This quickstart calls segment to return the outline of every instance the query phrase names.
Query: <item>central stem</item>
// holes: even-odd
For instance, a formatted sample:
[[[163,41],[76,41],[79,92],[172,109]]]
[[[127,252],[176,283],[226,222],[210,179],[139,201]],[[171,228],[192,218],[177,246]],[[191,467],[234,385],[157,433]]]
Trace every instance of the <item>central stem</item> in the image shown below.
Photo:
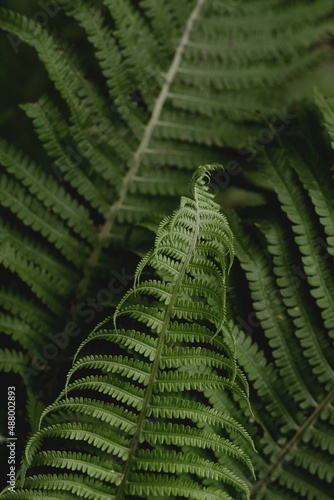
[[[170,67],[165,77],[164,83],[154,106],[151,117],[146,127],[141,141],[131,161],[131,165],[127,174],[124,178],[122,187],[118,198],[109,209],[109,213],[101,230],[99,236],[98,243],[88,259],[87,272],[83,277],[79,284],[79,291],[83,296],[86,292],[95,268],[99,261],[102,250],[107,240],[128,192],[134,178],[137,174],[154,131],[159,121],[162,110],[168,97],[171,85],[179,68],[182,56],[189,41],[191,31],[196,20],[206,0],[198,0],[186,24],[185,29]]]
[[[127,461],[125,465],[123,480],[119,487],[115,500],[122,500],[134,460],[139,441],[140,436],[143,430],[145,421],[158,371],[162,352],[165,343],[165,339],[174,305],[178,297],[179,291],[198,240],[200,225],[200,215],[195,192],[196,219],[196,223],[194,228],[192,240],[186,257],[184,261],[177,280],[169,303],[166,312],[156,351],[156,355],[153,364],[148,385],[144,396],[142,409],[139,415],[136,431],[132,440]]]

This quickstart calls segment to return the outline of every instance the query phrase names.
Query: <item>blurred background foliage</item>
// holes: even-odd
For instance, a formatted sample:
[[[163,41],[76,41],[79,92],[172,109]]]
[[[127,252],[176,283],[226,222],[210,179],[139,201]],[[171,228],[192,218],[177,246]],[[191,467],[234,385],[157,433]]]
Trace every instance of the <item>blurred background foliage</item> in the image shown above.
[[[0,134],[24,149],[27,153],[32,152],[34,158],[43,162],[47,161],[39,142],[36,138],[31,122],[20,108],[20,104],[37,101],[39,97],[45,93],[57,100],[57,93],[43,65],[39,60],[34,49],[24,43],[20,43],[19,50],[15,51],[9,35],[0,30],[0,58],[1,62],[0,79],[0,89],[2,98],[0,100]],[[101,92],[105,92],[105,86],[91,47],[83,31],[74,19],[65,15],[60,9],[55,15],[45,16],[43,5],[48,3],[47,0],[2,0],[1,6],[33,18],[39,13],[44,13],[44,16],[36,17],[43,25],[45,18],[48,29],[53,30],[70,42],[77,50],[77,54],[82,55],[82,61],[86,67],[89,78],[101,84]],[[326,95],[334,95],[334,56],[331,60],[324,61],[318,68],[309,72],[302,80],[294,80],[285,88],[284,102],[297,103],[301,97],[304,101],[306,95],[311,102],[315,86]],[[234,191],[233,197],[229,192],[226,202],[231,199],[233,207],[240,198],[241,206],[245,203],[244,196],[248,197],[244,191]],[[323,40],[323,44],[334,48],[334,37],[328,34]],[[105,12],[107,11],[99,0],[93,0],[93,4]],[[281,91],[277,86],[277,92]],[[58,104],[62,105],[59,99]]]
[[[0,58],[1,62],[0,79],[0,89],[2,98],[0,100],[0,135],[22,148],[42,165],[48,166],[49,161],[38,141],[31,122],[20,108],[20,104],[28,102],[36,102],[45,92],[62,107],[63,103],[48,76],[44,66],[39,60],[34,49],[24,43],[20,43],[19,50],[15,50],[9,35],[0,30]],[[101,92],[106,93],[105,85],[91,47],[83,31],[74,19],[64,14],[61,9],[54,15],[45,14],[48,0],[2,0],[1,6],[23,14],[31,18],[39,19],[42,24],[46,21],[47,28],[56,32],[71,43],[81,57],[89,78],[100,84]],[[296,105],[299,101],[303,107],[307,99],[310,104],[313,100],[313,92],[315,87],[324,94],[330,96],[334,95],[334,54],[332,60],[326,60],[318,67],[307,74],[302,80],[294,80],[284,87],[284,99],[287,104]],[[244,175],[236,177],[232,186],[228,186],[220,196],[220,200],[223,206],[234,208],[263,203],[265,198],[253,191],[254,187],[263,188],[263,180],[258,176],[253,174],[253,166],[241,159],[243,165]],[[330,34],[326,34],[321,43],[334,49],[334,37]],[[106,10],[100,0],[91,1],[107,15]],[[226,158],[230,158],[235,152],[228,151]],[[280,92],[281,88],[277,87],[276,92]],[[222,151],[222,162],[225,156]],[[45,15],[38,16],[38,12]],[[305,0],[299,0],[304,4]]]

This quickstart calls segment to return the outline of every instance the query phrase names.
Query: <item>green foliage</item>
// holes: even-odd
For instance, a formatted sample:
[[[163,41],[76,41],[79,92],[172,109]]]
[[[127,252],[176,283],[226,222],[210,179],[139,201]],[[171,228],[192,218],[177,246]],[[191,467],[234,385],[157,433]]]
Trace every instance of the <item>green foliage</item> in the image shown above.
[[[35,341],[36,351],[21,374],[28,384],[32,373],[41,372],[35,362],[48,340],[45,333],[63,329],[67,320],[77,320],[77,306],[110,270],[110,258],[116,245],[125,246],[129,228],[152,213],[167,213],[185,191],[191,170],[197,165],[221,160],[221,146],[243,147],[243,141],[251,131],[257,133],[263,116],[277,121],[286,112],[283,104],[290,103],[290,82],[301,81],[309,69],[317,67],[329,57],[329,31],[333,26],[333,6],[331,0],[292,4],[271,0],[260,6],[257,1],[231,3],[218,0],[179,1],[145,0],[138,2],[105,0],[102,4],[88,0],[62,3],[62,9],[74,25],[81,27],[89,63],[71,47],[70,42],[52,30],[52,15],[48,16],[48,26],[42,28],[33,14],[31,18],[5,9],[0,10],[0,27],[8,33],[7,50],[20,51],[24,45],[17,38],[33,47],[46,70],[54,88],[36,102],[23,104],[21,108],[31,121],[45,153],[38,152],[34,161],[3,139],[0,145],[1,180],[1,204],[8,224],[1,224],[2,265],[7,271],[9,285],[0,291],[0,306],[14,327],[29,332],[15,337],[3,326],[2,331],[14,339],[9,348],[27,350],[26,334]],[[13,290],[21,306],[18,311],[13,300]],[[36,4],[36,14],[42,7]]]
[[[250,476],[251,498],[287,498],[328,499],[332,498],[334,438],[333,429],[334,373],[333,328],[334,324],[333,305],[334,288],[333,251],[334,205],[333,201],[334,183],[329,167],[328,144],[331,128],[327,127],[328,136],[323,139],[319,125],[313,128],[311,141],[309,127],[303,123],[303,139],[298,141],[295,135],[288,140],[282,141],[267,149],[259,158],[258,164],[261,172],[271,183],[277,197],[270,212],[266,214],[259,210],[228,214],[229,223],[234,235],[235,251],[248,285],[251,310],[241,306],[232,313],[230,325],[237,340],[238,360],[250,383],[250,395],[254,417],[245,418],[244,407],[229,409],[242,423],[255,440],[258,456],[251,453],[257,477],[255,484]],[[334,104],[318,94],[317,99],[323,106],[325,124],[330,124]],[[224,394],[213,392],[210,399],[226,409],[226,400]],[[237,283],[233,292],[236,297],[246,295]]]
[[[218,331],[224,319],[225,290],[216,286],[221,277],[207,253],[217,254],[218,246],[201,240],[196,252],[204,245],[205,272],[193,286],[192,276],[169,264],[182,258],[183,238],[177,239],[178,251],[166,244],[166,261],[153,250],[138,268],[135,284],[117,307],[113,331],[101,324],[82,345],[65,391],[45,413],[40,431],[30,440],[22,473],[25,490],[15,492],[16,498],[110,498],[110,487],[117,488],[126,462],[133,475],[126,494],[136,498],[200,497],[225,498],[225,492],[239,499],[248,485],[252,498],[331,498],[333,439],[333,276],[332,263],[334,240],[332,153],[334,142],[334,103],[324,90],[329,88],[334,9],[332,0],[251,0],[244,2],[217,0],[138,0],[83,0],[62,3],[59,25],[50,15],[46,28],[16,12],[0,8],[0,23],[9,51],[27,50],[17,37],[34,49],[49,78],[49,87],[37,101],[22,104],[21,110],[33,125],[35,149],[28,138],[0,138],[0,187],[1,195],[0,264],[3,278],[0,288],[0,327],[4,345],[0,352],[0,370],[24,381],[27,398],[27,419],[33,434],[46,403],[54,400],[55,388],[78,344],[68,337],[68,350],[59,349],[55,360],[40,363],[53,334],[71,324],[84,334],[88,330],[78,312],[84,300],[104,288],[109,271],[138,263],[129,249],[142,257],[151,243],[147,233],[137,227],[151,228],[186,195],[189,177],[197,165],[238,159],[249,187],[238,206],[248,207],[227,215],[234,234],[237,259],[230,282],[229,319],[223,342]],[[140,414],[160,425],[155,441],[150,427],[135,466],[126,456],[126,447]],[[157,384],[145,369],[159,362],[164,375],[159,384],[165,395],[157,403],[157,413],[147,416],[140,403]],[[163,333],[175,279],[182,275],[182,289],[172,322],[179,323],[180,329],[166,337],[157,358],[158,340]],[[288,137],[280,133],[275,142],[262,135],[263,130],[282,130],[292,109],[298,116]],[[227,425],[226,413],[241,423],[255,442],[258,453]],[[120,371],[112,375],[121,386],[111,390],[106,353],[111,339],[114,344],[113,358]],[[325,129],[320,132],[319,117],[303,111],[314,83],[319,89],[314,96]],[[253,415],[249,411],[243,376],[235,364],[234,352],[249,381]],[[158,248],[169,236],[171,219],[166,220],[159,228]],[[186,224],[193,229],[193,206],[182,205]],[[240,464],[247,453],[255,467],[256,479]],[[212,227],[218,238],[225,223],[218,214]],[[234,394],[235,404],[217,388],[220,383]],[[42,10],[39,1],[23,7],[31,13]],[[226,424],[222,435],[217,435],[217,417]],[[106,401],[112,393],[117,402],[110,408]],[[105,312],[89,324],[90,329],[105,316]],[[66,36],[62,22],[74,32]],[[191,330],[193,324],[201,324],[201,332]],[[248,149],[256,161],[248,163]],[[250,193],[249,182],[258,187]]]

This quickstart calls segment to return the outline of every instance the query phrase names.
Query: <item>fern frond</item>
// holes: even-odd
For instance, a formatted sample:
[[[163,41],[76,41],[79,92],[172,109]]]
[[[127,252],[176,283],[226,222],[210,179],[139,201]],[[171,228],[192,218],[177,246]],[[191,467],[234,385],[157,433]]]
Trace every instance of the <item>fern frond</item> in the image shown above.
[[[334,370],[332,318],[333,274],[332,263],[332,236],[333,218],[332,203],[333,181],[326,162],[330,157],[322,138],[311,126],[308,114],[303,114],[303,135],[278,141],[259,156],[259,166],[277,197],[272,202],[272,211],[255,210],[248,213],[241,211],[239,217],[232,213],[227,215],[234,234],[236,255],[249,288],[246,294],[243,278],[238,275],[240,282],[234,280],[234,296],[242,295],[244,301],[251,300],[251,309],[242,305],[235,311],[231,309],[231,324],[238,349],[238,361],[249,379],[254,418],[250,415],[241,398],[231,404],[226,397],[226,393],[215,389],[207,391],[206,395],[217,410],[228,408],[251,435],[258,435],[257,445],[258,455],[250,452],[258,480],[250,486],[252,499],[308,498],[331,498],[333,474],[333,432]],[[319,93],[318,97],[323,105],[327,102]],[[331,129],[328,121],[324,128]],[[313,141],[308,140],[311,132]]]
[[[28,284],[37,297],[49,307],[52,312],[61,313],[62,309],[62,306],[58,298],[54,294],[52,281],[43,268],[32,259],[27,258],[26,253],[22,252],[22,248],[15,248],[15,246],[11,244],[10,238],[7,234],[6,239],[6,250],[0,260],[4,267],[14,272],[16,272],[22,281]]]
[[[31,432],[33,433],[37,431],[39,427],[39,421],[45,407],[28,388],[27,395],[27,412],[30,424]]]
[[[7,349],[0,349],[0,359],[2,370],[6,372],[10,372],[19,373],[24,375],[24,370],[27,364],[27,356],[21,352],[16,351]]]
[[[33,477],[28,479],[27,484],[28,488],[31,484],[35,484],[41,488],[47,499],[51,493],[51,499],[54,494],[54,490],[58,496],[63,491],[65,491],[68,499],[68,495],[74,496],[74,498],[83,498],[89,500],[107,500],[112,498],[107,492],[107,488],[100,485],[92,479],[84,478],[74,474],[67,474],[59,475],[53,474],[55,475],[43,475],[37,478]]]
[[[277,282],[280,287],[284,304],[288,313],[293,320],[295,327],[295,336],[300,339],[303,350],[304,357],[309,359],[310,366],[315,376],[318,377],[320,383],[330,383],[324,387],[329,390],[333,383],[334,375],[334,371],[330,361],[326,356],[326,352],[330,352],[331,344],[328,340],[327,334],[316,320],[307,296],[303,296],[301,291],[297,293],[296,281],[290,272],[293,266],[293,261],[288,250],[287,238],[283,233],[282,228],[276,224],[268,222],[262,226],[268,242],[268,251],[273,254],[274,268],[274,272],[277,277]]]
[[[35,330],[39,333],[46,329],[50,319],[50,317],[48,313],[26,297],[16,293],[8,292],[2,288],[0,291],[0,303],[3,308],[14,316],[20,318],[30,326],[30,329],[33,326]]]
[[[71,283],[77,276],[74,270],[70,268],[60,261],[57,254],[46,249],[44,245],[39,242],[29,238],[29,231],[25,231],[22,226],[19,231],[17,227],[12,227],[8,224],[4,223],[1,228],[1,240],[4,245],[3,260],[6,256],[9,260],[17,256],[19,260],[16,264],[20,269],[20,260],[25,259],[36,267],[40,267],[41,275],[47,276],[53,286],[57,288],[57,293],[64,295],[68,293],[71,288]],[[22,276],[18,268],[18,273],[22,280]],[[41,281],[43,280],[43,276],[41,276]]]
[[[11,146],[10,146],[1,138],[0,145],[0,161],[2,166],[21,183],[28,189],[30,194],[42,202],[46,210],[51,210],[67,223],[69,227],[92,244],[94,240],[89,221],[89,213],[84,207],[70,197],[63,187],[58,183],[56,179],[41,173],[40,168],[36,165],[30,163],[19,153]]]
[[[117,484],[121,481],[121,473],[116,470],[110,470],[110,463],[106,460],[102,460],[98,457],[94,457],[80,452],[69,452],[67,457],[64,457],[61,452],[52,451],[54,452],[41,452],[36,456],[34,464],[38,465],[42,465],[42,464],[65,469],[67,468],[72,471],[76,471],[85,473],[90,477]],[[116,465],[114,469],[118,469]]]
[[[7,208],[21,220],[24,225],[39,233],[57,248],[61,254],[77,267],[84,259],[86,253],[87,256],[87,250],[83,248],[83,253],[81,253],[80,244],[70,233],[63,223],[53,214],[46,210],[37,199],[30,196],[24,188],[7,176],[2,175],[0,188],[3,206]]]
[[[40,140],[42,145],[52,160],[53,173],[60,183],[64,178],[95,210],[102,214],[106,213],[108,206],[108,200],[105,188],[103,188],[102,183],[97,186],[97,178],[93,177],[95,182],[87,176],[87,170],[90,168],[89,161],[86,157],[87,152],[92,149],[91,142],[87,142],[82,139],[76,143],[69,125],[65,120],[59,110],[48,100],[44,96],[35,104],[27,104],[21,107],[26,111],[28,117],[32,119],[36,133]],[[93,130],[88,129],[87,135],[93,134]],[[89,216],[86,210],[86,217],[90,217]],[[85,145],[85,155],[83,151]],[[81,168],[77,168],[80,164]],[[85,224],[87,228],[87,220]]]
[[[288,149],[291,165],[298,175],[305,189],[308,193],[311,199],[317,214],[326,234],[326,250],[330,255],[334,256],[334,230],[332,222],[334,218],[334,206],[332,198],[331,187],[332,178],[328,171],[316,169],[316,166],[320,160],[320,155],[308,150],[308,160],[295,149],[290,147]]]
[[[252,444],[250,436],[231,416],[215,409],[204,396],[206,390],[218,388],[227,390],[248,404],[248,388],[242,373],[235,365],[234,353],[222,337],[225,315],[218,307],[225,311],[225,280],[233,255],[232,234],[209,189],[210,172],[216,167],[201,167],[193,177],[190,187],[192,198],[183,197],[179,209],[160,226],[154,247],[145,261],[159,276],[161,258],[169,247],[182,250],[169,259],[175,270],[166,283],[158,279],[136,283],[115,313],[117,330],[95,330],[79,349],[73,367],[69,372],[65,389],[54,404],[45,409],[42,415],[40,428],[29,441],[26,449],[22,490],[65,491],[89,498],[90,491],[98,491],[97,496],[107,494],[112,498],[145,498],[151,494],[196,498],[200,493],[207,498],[229,498],[232,491],[243,492],[248,499],[248,485],[223,463],[225,455],[241,463],[253,472],[252,464],[242,448],[232,443],[236,434]],[[107,339],[120,354],[98,354]],[[125,319],[134,318],[138,331],[119,328]],[[184,333],[175,344],[172,338],[179,328]],[[88,345],[97,349],[95,354],[85,355],[84,351]],[[198,261],[202,264],[199,278],[194,271]],[[205,338],[211,349],[200,346],[200,338]],[[42,472],[46,465],[52,472],[47,477]],[[218,223],[216,233],[212,229],[214,220]],[[52,469],[57,469],[57,483],[53,474]],[[126,305],[135,298],[137,305]],[[99,460],[93,458],[98,452]]]
[[[334,102],[333,98],[326,97],[322,95],[319,91],[315,91],[315,99],[318,106],[323,115],[325,126],[328,134],[331,141],[332,149],[334,149]]]
[[[275,151],[273,159],[268,156],[263,156],[263,169],[271,175],[272,183],[276,185],[278,197],[282,204],[282,208],[286,213],[292,224],[292,228],[295,235],[295,240],[300,249],[303,264],[308,277],[307,279],[312,289],[312,294],[316,299],[317,303],[322,310],[322,316],[324,320],[324,325],[329,331],[330,336],[334,335],[333,331],[334,325],[334,301],[333,297],[334,289],[334,280],[330,272],[328,264],[325,260],[318,258],[317,253],[319,242],[317,228],[314,222],[314,209],[308,205],[305,195],[300,189],[289,165],[290,162],[283,148],[279,153]]]
[[[10,336],[13,340],[17,341],[22,348],[27,351],[33,350],[36,346],[37,348],[35,337],[31,332],[31,328],[24,322],[8,314],[2,313],[0,320],[0,331]]]
[[[287,333],[291,327],[291,323],[286,316],[281,299],[276,292],[276,286],[265,257],[259,248],[255,246],[248,235],[247,236],[235,217],[230,216],[229,221],[235,237],[235,246],[238,257],[242,266],[246,272],[249,283],[250,289],[254,302],[254,308],[260,321],[264,324],[269,343],[275,354],[276,361],[287,384],[287,389],[293,398],[307,406],[314,407],[316,403],[307,383],[299,371],[297,367],[301,366],[304,362],[300,355],[297,361],[296,356],[297,348],[292,349],[290,336]]]

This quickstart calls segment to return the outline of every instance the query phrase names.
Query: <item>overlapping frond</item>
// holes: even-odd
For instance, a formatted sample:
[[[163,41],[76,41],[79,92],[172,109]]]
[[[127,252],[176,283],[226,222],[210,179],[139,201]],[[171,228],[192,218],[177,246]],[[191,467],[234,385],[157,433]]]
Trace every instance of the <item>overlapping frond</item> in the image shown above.
[[[304,141],[282,141],[266,150],[259,159],[259,167],[265,177],[271,182],[277,196],[277,208],[269,213],[254,212],[249,219],[245,213],[241,218],[232,213],[228,218],[234,237],[236,255],[247,280],[252,307],[231,315],[231,325],[238,345],[238,360],[249,381],[254,419],[249,417],[241,404],[231,410],[252,436],[257,435],[258,456],[250,452],[258,479],[254,484],[248,476],[252,499],[286,498],[327,499],[332,497],[333,463],[333,412],[334,390],[333,307],[332,231],[334,224],[332,205],[333,181],[326,163],[328,156],[326,149],[316,149],[305,135]],[[212,389],[208,394],[211,402],[219,408],[227,402],[224,394]],[[330,108],[324,118],[330,134]],[[235,295],[246,293],[235,284]],[[318,94],[318,101],[325,102],[324,97]]]

